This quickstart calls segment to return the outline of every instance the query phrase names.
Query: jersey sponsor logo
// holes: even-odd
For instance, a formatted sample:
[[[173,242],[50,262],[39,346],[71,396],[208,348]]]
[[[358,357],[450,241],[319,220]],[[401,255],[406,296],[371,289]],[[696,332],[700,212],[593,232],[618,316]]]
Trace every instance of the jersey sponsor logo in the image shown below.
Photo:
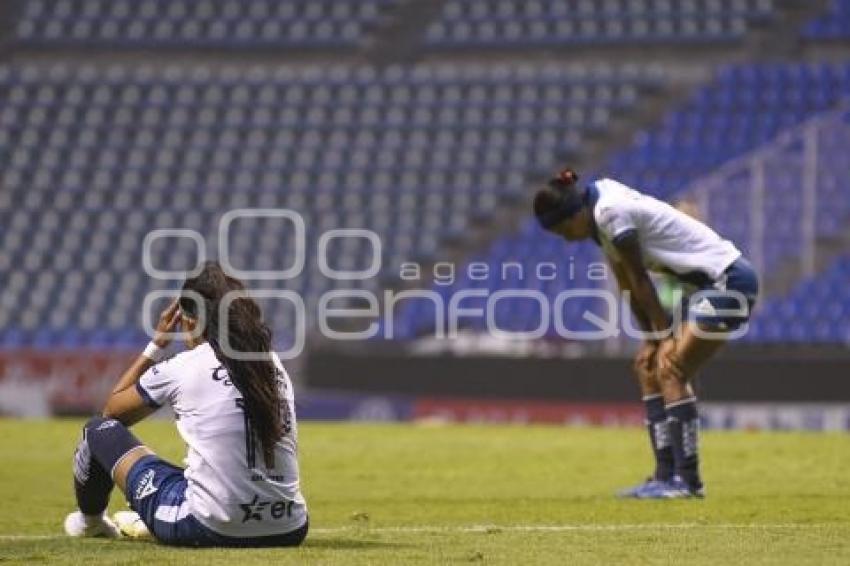
[[[147,470],[140,479],[135,491],[135,496],[136,500],[144,499],[157,491],[157,488],[154,484],[155,470]]]
[[[289,500],[267,501],[260,501],[258,495],[255,495],[250,503],[239,504],[244,514],[242,523],[246,523],[253,520],[260,521],[264,521],[267,517],[275,520],[292,516],[292,509],[294,505],[294,501]]]
[[[217,382],[222,382],[226,386],[232,386],[232,381],[229,377],[227,370],[223,365],[221,365],[213,369],[212,379]]]

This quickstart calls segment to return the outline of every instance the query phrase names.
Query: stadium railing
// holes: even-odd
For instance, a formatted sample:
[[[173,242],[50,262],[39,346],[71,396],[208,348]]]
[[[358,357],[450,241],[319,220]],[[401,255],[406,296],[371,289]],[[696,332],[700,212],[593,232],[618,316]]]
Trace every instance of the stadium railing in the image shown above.
[[[799,125],[785,131],[767,144],[728,162],[713,172],[690,183],[681,196],[697,204],[703,219],[725,236],[740,244],[761,274],[775,273],[790,261],[799,277],[810,277],[815,274],[818,239],[839,236],[850,213],[850,189],[842,181],[850,171],[850,164],[841,156],[850,142],[850,100],[845,100],[832,110],[815,116]]]

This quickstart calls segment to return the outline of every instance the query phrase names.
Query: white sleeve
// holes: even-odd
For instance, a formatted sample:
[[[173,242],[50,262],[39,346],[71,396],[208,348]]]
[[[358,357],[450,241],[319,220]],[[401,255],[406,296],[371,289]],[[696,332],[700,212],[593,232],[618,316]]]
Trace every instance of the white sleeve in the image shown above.
[[[147,405],[157,408],[166,405],[173,406],[177,397],[179,381],[174,373],[174,365],[171,358],[155,365],[150,368],[141,376],[136,385],[136,389]]]
[[[614,206],[610,204],[603,204],[595,210],[595,217],[598,229],[611,241],[615,240],[620,236],[630,231],[636,230],[636,225],[628,208],[620,206]]]

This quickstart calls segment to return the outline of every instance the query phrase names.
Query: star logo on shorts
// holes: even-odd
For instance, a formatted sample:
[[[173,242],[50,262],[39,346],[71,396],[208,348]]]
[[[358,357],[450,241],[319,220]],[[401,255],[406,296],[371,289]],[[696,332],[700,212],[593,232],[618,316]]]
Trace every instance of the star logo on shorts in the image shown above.
[[[256,494],[250,503],[239,504],[241,508],[244,512],[244,516],[242,522],[245,523],[252,520],[263,521],[263,510],[270,505],[271,501],[260,501]]]

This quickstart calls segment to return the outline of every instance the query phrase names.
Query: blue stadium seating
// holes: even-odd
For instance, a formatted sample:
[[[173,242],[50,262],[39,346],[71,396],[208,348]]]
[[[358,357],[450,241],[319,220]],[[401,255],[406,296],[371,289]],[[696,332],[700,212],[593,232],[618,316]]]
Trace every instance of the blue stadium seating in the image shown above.
[[[364,43],[400,1],[398,0],[59,0],[30,0],[21,3],[21,13],[14,30],[18,43],[44,46],[57,45],[103,45],[153,48],[170,47],[325,47],[356,46]]]
[[[850,344],[850,288],[847,283],[850,279],[850,256],[845,256],[838,259],[824,272],[797,285],[787,296],[771,299],[759,307],[758,314],[754,319],[746,339],[752,342],[822,342]]]
[[[743,38],[751,25],[770,21],[774,13],[774,2],[770,0],[686,0],[672,2],[668,0],[551,0],[450,0],[444,7],[440,18],[428,27],[425,42],[432,47],[479,47],[583,45],[674,42],[695,43],[736,41]]]
[[[731,159],[773,139],[779,132],[797,124],[813,114],[833,107],[844,97],[850,95],[850,64],[771,64],[732,65],[721,69],[716,80],[698,91],[683,107],[668,113],[661,127],[640,133],[629,148],[612,156],[608,172],[660,196],[666,196],[682,189],[689,181]]]
[[[521,198],[526,178],[551,169],[555,156],[571,152],[588,132],[606,127],[612,112],[633,107],[643,87],[654,88],[662,78],[640,67],[570,67],[559,65],[421,65],[375,69],[370,67],[202,66],[183,67],[39,65],[0,65],[0,86],[7,99],[0,112],[0,144],[8,157],[0,182],[0,225],[5,227],[0,248],[0,270],[16,268],[2,295],[0,322],[6,344],[94,344],[138,340],[138,316],[145,293],[167,285],[150,280],[140,268],[143,235],[155,228],[190,228],[209,236],[209,253],[216,254],[216,228],[222,211],[242,207],[287,207],[303,213],[307,224],[308,257],[313,258],[320,233],[331,228],[369,228],[382,236],[385,276],[393,276],[402,261],[432,257],[443,238],[461,235],[473,219],[486,220],[501,200]],[[281,221],[240,222],[230,244],[237,268],[274,270],[292,262],[291,233]],[[194,264],[195,246],[186,239],[159,243],[152,261],[159,269],[186,270]],[[323,292],[340,285],[322,276],[312,258],[301,275],[286,286],[303,294],[309,309]],[[372,248],[364,241],[331,246],[331,266],[353,269],[370,265]],[[292,327],[292,310],[272,304],[267,309],[275,328]]]
[[[850,64],[749,64],[724,67],[715,81],[699,90],[684,107],[670,112],[659,128],[638,134],[632,146],[613,156],[602,174],[616,178],[664,199],[673,199],[691,181],[735,157],[773,139],[780,132],[821,111],[829,109],[850,93]],[[790,228],[800,223],[791,221],[800,209],[799,168],[799,148],[797,154],[780,163],[767,163],[786,173],[770,177],[767,214],[770,230],[765,242],[765,269],[769,271],[800,252],[800,234]],[[592,247],[567,247],[563,242],[543,234],[531,219],[516,234],[503,236],[475,261],[484,261],[498,274],[500,263],[514,259],[522,262],[530,272],[539,262],[565,263],[572,254],[579,265],[601,259]],[[850,212],[850,196],[844,182],[847,175],[845,153],[847,140],[821,138],[821,166],[818,186],[817,235],[833,236],[846,227]],[[713,226],[748,252],[749,219],[741,214],[748,179],[734,179],[727,190],[713,195],[709,204]],[[810,317],[794,321],[786,318],[784,326],[761,321],[754,325],[749,338],[792,341],[807,336],[805,327],[828,324]],[[518,299],[503,301],[504,330],[522,331],[536,326],[540,313],[528,313],[529,300]],[[409,331],[408,337],[431,332],[434,325],[432,309],[421,305],[402,312],[398,326]],[[514,288],[543,290],[550,300],[565,288],[599,287],[600,283],[579,278],[569,281],[545,282],[532,277],[512,284]],[[817,332],[817,340],[833,340],[843,331],[836,325]],[[593,300],[576,301],[572,307],[593,310]],[[465,281],[453,288],[473,288],[481,283]],[[589,329],[583,321],[576,321],[576,329]],[[758,311],[756,321],[772,318]],[[803,305],[807,300],[804,292],[797,300]]]
[[[441,243],[463,236],[473,222],[489,222],[499,203],[527,200],[527,180],[540,177],[580,147],[584,137],[607,129],[613,114],[634,108],[642,90],[663,83],[663,73],[643,67],[484,64],[391,66],[382,70],[365,66],[99,66],[0,64],[0,153],[5,163],[0,175],[0,272],[10,274],[0,294],[0,347],[105,347],[135,344],[145,339],[137,329],[140,306],[147,292],[176,284],[152,281],[139,267],[142,237],[153,228],[186,227],[206,235],[209,255],[218,253],[215,233],[222,211],[240,207],[286,207],[299,211],[307,221],[308,256],[312,259],[320,233],[329,228],[365,227],[383,237],[382,278],[396,278],[401,261],[434,259]],[[13,42],[43,48],[312,48],[365,46],[404,0],[31,0],[17,3]],[[632,146],[612,156],[603,172],[663,198],[674,199],[690,182],[850,95],[850,64],[769,64],[727,65],[683,107],[671,111],[659,127],[637,135]],[[426,48],[470,49],[616,45],[729,44],[775,16],[775,0],[450,0],[425,31]],[[457,290],[516,288],[542,292],[550,299],[565,289],[604,286],[588,277],[587,265],[600,257],[593,245],[567,246],[528,221],[515,233],[503,235],[470,260],[489,265],[485,279],[472,278],[463,267],[453,285],[432,287],[445,298]],[[846,257],[819,277],[759,307],[749,341],[847,341]],[[292,260],[291,232],[272,220],[241,222],[229,243],[240,269],[273,269]],[[843,230],[850,213],[843,172],[824,166],[819,178],[817,235],[832,236]],[[740,200],[750,182],[742,176],[708,204],[713,225],[747,251],[748,221],[740,215]],[[810,41],[850,37],[850,1],[832,0],[828,12],[806,25],[802,35]],[[772,226],[788,226],[801,201],[794,178],[771,178],[768,214]],[[396,338],[409,339],[433,331],[436,317],[427,300],[402,304],[394,322]],[[380,281],[343,283],[329,281],[310,260],[302,274],[285,286],[301,293],[310,309],[325,290],[344,287],[378,288]],[[529,299],[510,298],[500,301],[494,316],[499,329],[521,331],[536,328],[541,313]],[[196,258],[192,243],[182,239],[154,247],[153,263],[161,269],[185,270]],[[768,271],[801,252],[798,233],[772,229],[763,258]],[[371,248],[363,241],[330,246],[330,264],[354,270],[371,262]],[[568,301],[564,317],[572,330],[591,330],[593,325],[577,318],[584,309],[599,312],[598,300]],[[843,164],[846,139],[821,142],[822,161]],[[292,327],[292,311],[273,302],[265,308],[275,329]],[[554,279],[538,277],[533,268],[543,261],[558,266]],[[481,331],[484,319],[469,318],[461,326]],[[793,156],[781,166],[797,173],[800,165]],[[466,308],[482,307],[481,300],[469,299]]]
[[[637,135],[632,146],[612,156],[605,173],[660,197],[671,198],[693,180],[732,159],[774,139],[778,133],[800,123],[812,115],[833,107],[850,94],[850,64],[770,64],[732,65],[721,69],[716,80],[698,91],[682,108],[669,112],[660,127]],[[842,225],[850,211],[850,205],[843,196],[841,179],[845,173],[828,164],[841,163],[830,157],[844,151],[846,141],[825,139],[821,141],[822,165],[818,206],[818,233],[822,236],[832,236]],[[783,168],[788,174],[772,176],[768,195],[770,218],[776,222],[792,225],[791,219],[800,209],[799,175],[801,166],[798,152],[797,158],[783,163],[768,163],[766,167]],[[728,212],[740,208],[748,178],[734,179],[728,191],[715,193],[710,202],[710,217],[720,231],[735,240],[747,250],[748,219]],[[799,233],[786,230],[773,232],[767,242],[765,268],[772,269],[782,260],[793,256],[799,249]]]
[[[452,285],[434,284],[433,289],[442,297],[444,305],[449,305],[452,296],[464,290],[487,290],[489,295],[501,290],[542,292],[552,305],[557,294],[569,289],[592,290],[605,287],[605,281],[599,281],[588,268],[589,264],[602,260],[593,245],[585,243],[571,245],[546,233],[534,222],[528,222],[515,234],[506,234],[492,243],[484,253],[478,254],[457,270],[457,278]],[[494,303],[493,322],[488,324],[486,316],[458,317],[459,329],[477,332],[496,329],[508,332],[532,332],[541,326],[541,310],[533,298],[514,296],[505,296]],[[428,299],[409,299],[400,305],[393,329],[392,338],[406,340],[435,334],[438,329],[436,314],[432,301]],[[599,329],[580,316],[586,310],[595,313],[600,311],[602,304],[600,299],[581,296],[565,301],[561,310],[562,320],[569,331],[594,331]],[[473,297],[464,298],[458,305],[463,309],[479,309],[486,313],[487,298]],[[556,338],[560,335],[551,316],[545,332],[546,338]],[[442,330],[447,332],[450,327],[449,309],[444,309]],[[469,265],[476,264],[487,266],[486,271],[470,271]],[[538,267],[543,263],[552,264],[539,272]]]
[[[850,38],[850,1],[846,0],[830,0],[830,4],[828,10],[822,15],[811,20],[803,29],[803,37],[812,40],[838,40]]]

